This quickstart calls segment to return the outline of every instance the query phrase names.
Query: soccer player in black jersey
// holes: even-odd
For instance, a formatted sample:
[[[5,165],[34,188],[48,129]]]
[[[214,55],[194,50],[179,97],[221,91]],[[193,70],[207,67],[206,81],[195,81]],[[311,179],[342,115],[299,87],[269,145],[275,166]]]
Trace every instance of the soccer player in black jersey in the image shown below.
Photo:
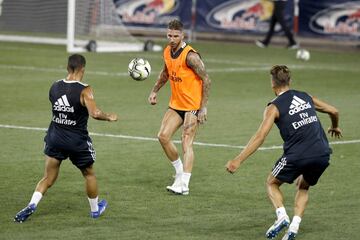
[[[44,152],[46,156],[45,161],[45,172],[43,178],[39,181],[28,205],[16,214],[14,221],[19,222],[25,221],[36,209],[39,202],[48,189],[53,185],[57,178],[62,161],[69,158],[74,165],[80,170],[85,179],[85,186],[91,210],[90,215],[93,218],[97,218],[105,211],[107,204],[106,200],[98,201],[98,191],[97,182],[93,165],[95,158],[95,151],[92,145],[92,141],[88,135],[87,124],[89,115],[96,120],[117,121],[117,115],[113,113],[105,113],[98,108],[94,99],[92,88],[88,85],[81,82],[83,78],[85,69],[86,61],[82,55],[74,54],[69,57],[67,66],[68,74],[66,78],[56,81],[51,87],[49,93],[49,97],[52,107],[52,119],[46,135],[44,139],[45,143]]]
[[[308,201],[308,191],[310,187],[316,184],[318,180],[329,164],[331,150],[325,133],[317,116],[316,111],[327,113],[331,120],[331,126],[328,130],[332,137],[342,138],[341,130],[338,125],[339,119],[339,114],[336,108],[307,93],[290,89],[290,70],[285,66],[276,65],[271,70],[271,85],[274,92],[277,97],[269,103],[264,112],[262,123],[257,131],[240,154],[226,164],[227,172],[234,173],[245,160],[261,146],[272,127],[275,122],[280,131],[281,136],[284,141],[284,153],[275,164],[272,171],[269,175],[267,181],[267,188],[268,196],[276,210],[277,218],[274,224],[270,227],[266,233],[266,237],[271,239],[277,236],[282,229],[289,226],[288,230],[284,236],[283,240],[295,239],[305,209]],[[280,187],[283,183],[291,183],[296,179],[297,191],[295,198],[294,216],[291,224],[283,203],[283,197]]]

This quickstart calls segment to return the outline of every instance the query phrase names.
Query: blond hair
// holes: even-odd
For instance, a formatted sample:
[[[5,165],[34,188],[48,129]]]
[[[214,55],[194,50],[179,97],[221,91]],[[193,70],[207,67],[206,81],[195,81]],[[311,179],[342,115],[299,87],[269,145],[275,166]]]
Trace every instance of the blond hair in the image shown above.
[[[288,86],[290,82],[291,78],[291,73],[287,66],[283,65],[276,65],[271,68],[270,73],[272,75],[272,79],[274,82],[274,84],[276,87],[281,86]]]

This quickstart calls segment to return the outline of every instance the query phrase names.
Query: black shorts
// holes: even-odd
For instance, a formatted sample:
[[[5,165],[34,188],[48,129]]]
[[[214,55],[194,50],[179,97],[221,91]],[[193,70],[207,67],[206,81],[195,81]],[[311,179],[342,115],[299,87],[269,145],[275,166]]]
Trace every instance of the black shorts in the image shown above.
[[[294,159],[283,156],[276,162],[272,170],[272,175],[276,178],[283,182],[292,183],[298,176],[303,175],[304,179],[308,184],[312,186],[317,184],[318,180],[325,170],[329,165],[330,154],[324,156],[302,159]]]
[[[88,136],[79,136],[75,135],[68,139],[64,140],[63,138],[58,138],[56,135],[48,133],[44,140],[45,142],[44,153],[48,156],[56,159],[60,161],[64,160],[69,158],[76,167],[80,169],[84,169],[92,165],[95,161],[96,157],[96,153],[93,147],[91,138]]]
[[[189,111],[178,110],[171,108],[169,109],[171,109],[178,113],[178,115],[182,118],[183,122],[185,118],[185,114],[188,112],[189,112],[195,115],[196,116],[198,116],[198,112],[200,111],[196,110],[193,110]]]

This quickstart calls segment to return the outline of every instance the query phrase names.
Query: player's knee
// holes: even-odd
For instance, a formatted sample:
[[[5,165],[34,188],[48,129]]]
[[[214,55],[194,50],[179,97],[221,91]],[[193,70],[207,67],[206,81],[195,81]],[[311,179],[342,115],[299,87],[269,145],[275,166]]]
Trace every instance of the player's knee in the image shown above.
[[[157,137],[159,141],[161,144],[165,144],[169,142],[170,141],[170,137],[169,136],[165,134],[160,132],[161,133],[158,133]]]
[[[273,184],[268,178],[265,183],[267,189],[269,192],[269,189],[271,189],[273,185]]]
[[[95,176],[95,172],[92,166],[92,165],[86,168],[81,169],[79,170],[83,173],[82,174],[85,178]]]
[[[87,181],[91,181],[92,182],[97,180],[95,174],[91,174],[84,176],[86,180]]]
[[[310,186],[302,177],[300,180],[296,182],[296,183],[298,190],[307,190],[311,187]]]
[[[182,140],[183,144],[190,145],[191,145],[194,137],[194,134],[192,132],[186,131],[182,133]]]
[[[266,182],[267,189],[268,188],[276,187],[277,188],[281,186],[283,182],[279,180],[270,174],[267,179]]]
[[[267,184],[265,185],[269,187],[270,186],[275,182],[273,180],[275,179],[273,177],[269,175],[267,178],[265,184]]]

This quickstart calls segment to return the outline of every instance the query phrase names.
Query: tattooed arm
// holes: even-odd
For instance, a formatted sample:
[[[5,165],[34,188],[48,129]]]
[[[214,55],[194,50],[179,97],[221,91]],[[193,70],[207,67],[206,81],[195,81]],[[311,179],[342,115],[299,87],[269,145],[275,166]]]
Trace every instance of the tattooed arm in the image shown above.
[[[168,80],[169,75],[168,72],[166,65],[164,63],[164,67],[163,69],[160,73],[159,77],[154,86],[148,98],[149,103],[153,105],[155,105],[157,102],[157,93],[161,88]]]
[[[203,124],[206,120],[207,116],[207,106],[210,88],[211,82],[207,73],[205,69],[205,66],[198,53],[193,52],[189,52],[187,56],[187,65],[199,76],[202,81],[202,96],[201,105],[198,116],[198,121]]]

